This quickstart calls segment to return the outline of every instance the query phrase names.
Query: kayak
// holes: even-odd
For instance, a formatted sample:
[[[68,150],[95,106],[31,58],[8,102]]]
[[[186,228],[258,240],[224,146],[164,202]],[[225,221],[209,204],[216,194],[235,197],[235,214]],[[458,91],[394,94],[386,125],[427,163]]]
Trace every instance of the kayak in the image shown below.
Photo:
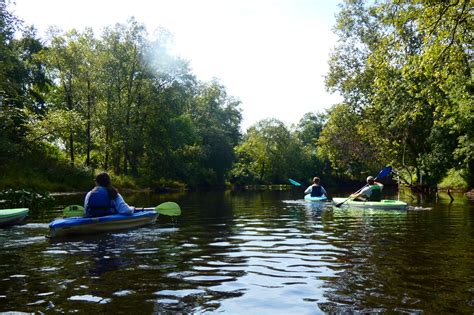
[[[326,196],[312,197],[311,198],[311,194],[306,194],[304,197],[305,200],[308,201],[315,202],[322,201],[326,201],[327,199],[327,197]]]
[[[49,224],[50,232],[50,236],[53,237],[69,235],[90,234],[120,230],[135,228],[155,223],[158,216],[157,212],[153,210],[148,210],[146,211],[141,211],[135,212],[131,215],[125,215],[117,214],[99,217],[74,217],[55,220]]]
[[[2,227],[14,225],[19,223],[28,215],[29,209],[27,208],[16,208],[14,209],[0,209],[0,226]]]
[[[350,199],[344,198],[333,198],[334,204],[339,204],[344,202],[343,206],[354,208],[365,208],[376,209],[399,210],[404,210],[407,208],[408,204],[402,201],[394,200],[382,200],[378,202],[376,201],[355,201]]]

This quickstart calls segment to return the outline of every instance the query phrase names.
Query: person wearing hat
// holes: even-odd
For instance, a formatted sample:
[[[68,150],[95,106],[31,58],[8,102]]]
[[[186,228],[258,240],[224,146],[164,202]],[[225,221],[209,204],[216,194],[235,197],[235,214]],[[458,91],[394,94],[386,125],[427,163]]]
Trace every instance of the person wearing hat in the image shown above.
[[[374,177],[368,175],[367,180],[367,185],[359,192],[351,195],[350,197],[355,200],[358,201],[381,201],[382,197],[382,194],[383,184],[375,181]]]

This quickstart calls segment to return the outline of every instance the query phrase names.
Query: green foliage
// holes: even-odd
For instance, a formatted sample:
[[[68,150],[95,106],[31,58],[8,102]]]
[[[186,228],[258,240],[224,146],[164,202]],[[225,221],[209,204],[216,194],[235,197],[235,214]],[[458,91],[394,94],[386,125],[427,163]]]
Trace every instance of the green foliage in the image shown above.
[[[263,120],[253,126],[242,136],[240,132],[241,113],[239,100],[229,95],[219,81],[200,82],[190,70],[188,62],[172,55],[166,50],[171,34],[161,29],[152,38],[142,24],[133,19],[108,27],[98,36],[90,28],[83,31],[50,29],[47,40],[38,40],[33,28],[24,29],[20,21],[6,9],[5,1],[0,1],[0,187],[31,187],[54,190],[90,188],[94,168],[113,172],[118,186],[133,188],[138,186],[161,187],[166,183],[187,186],[237,184],[286,183],[288,177],[306,180],[316,175],[358,177],[362,174],[375,173],[384,165],[391,164],[412,179],[421,179],[434,186],[452,169],[456,169],[472,187],[474,178],[474,122],[472,60],[473,25],[472,6],[469,1],[397,1],[367,2],[360,0],[345,1],[338,16],[335,31],[340,40],[330,59],[326,85],[329,90],[340,92],[345,102],[336,105],[325,114],[307,113],[293,130],[274,119]]]
[[[320,113],[306,113],[301,119],[297,125],[296,134],[300,141],[303,146],[312,146],[316,145],[327,119],[327,115]]]
[[[202,149],[201,162],[206,170],[203,178],[209,179],[207,184],[214,185],[224,185],[227,172],[230,170],[235,159],[234,152],[234,148],[238,143],[240,139],[240,133],[239,128],[241,120],[240,105],[240,101],[227,95],[225,88],[217,82],[212,82],[209,84],[204,84],[199,86],[198,92],[191,107],[189,109],[189,114],[199,136],[199,143]]]
[[[231,182],[236,183],[243,183],[247,181],[262,183],[286,183],[290,173],[291,166],[294,166],[297,159],[295,142],[289,130],[282,122],[275,119],[269,119],[260,121],[249,129],[243,140],[236,148],[236,152],[238,156],[238,162],[233,169]]]
[[[368,141],[366,134],[375,128],[376,123],[364,120],[362,115],[353,109],[353,107],[347,104],[339,104],[332,107],[328,114],[329,118],[327,124],[325,125],[318,142],[319,146],[319,155],[329,160],[336,175],[352,178],[359,178],[363,174],[377,172],[383,164],[383,152],[379,152],[381,143],[373,140]]]
[[[74,29],[67,31],[51,28],[44,48],[31,30],[27,30],[18,40],[13,38],[13,33],[21,28],[21,24],[0,1],[3,37],[0,48],[4,52],[0,74],[6,77],[0,83],[0,129],[0,161],[5,162],[5,172],[0,183],[6,186],[46,187],[52,189],[83,187],[84,178],[89,178],[93,169],[104,169],[116,175],[119,186],[133,188],[138,184],[147,186],[159,182],[164,178],[170,182],[185,182],[191,186],[223,184],[235,158],[233,149],[240,139],[240,101],[228,96],[224,87],[216,82],[204,83],[198,82],[190,70],[187,62],[169,54],[167,48],[169,33],[162,29],[152,39],[143,25],[132,18],[125,23],[106,28],[100,36],[96,36],[90,28],[80,32]],[[27,161],[27,157],[39,152],[39,157],[51,162],[51,167]],[[64,174],[76,180],[75,186],[60,175]],[[71,170],[64,167],[67,158]],[[72,169],[78,169],[77,174],[71,174]]]
[[[469,187],[469,185],[465,179],[465,174],[463,174],[463,171],[458,171],[454,169],[450,169],[447,174],[442,180],[438,186],[441,189],[458,189],[467,190]]]
[[[406,169],[414,169],[416,176],[434,187],[451,167],[463,169],[472,177],[472,133],[474,121],[472,101],[472,34],[473,25],[472,6],[468,0],[455,2],[407,1],[386,1],[366,4],[363,0],[345,1],[338,16],[336,30],[341,42],[331,56],[329,73],[326,79],[327,88],[342,94],[347,108],[344,112],[333,110],[322,139],[323,152],[329,157],[335,167],[352,170],[355,163],[360,163],[360,167],[372,169],[372,160]],[[342,120],[347,111],[357,116],[358,124],[348,122],[352,131],[344,130]],[[342,143],[337,134],[343,130],[344,137],[354,135],[350,140],[356,147],[349,147],[349,143]],[[360,149],[359,144],[376,149],[373,153]],[[349,158],[343,159],[347,151]]]
[[[137,181],[136,179],[130,176],[124,175],[120,175],[110,174],[113,178],[113,185],[117,187],[128,189],[136,189],[138,188]]]
[[[7,208],[20,208],[24,207],[32,209],[36,209],[49,207],[54,204],[54,197],[47,192],[39,192],[23,189],[19,190],[7,189],[9,190],[0,191],[0,200],[2,200],[1,207],[6,209]]]
[[[70,165],[65,158],[62,152],[52,146],[47,146],[40,148],[39,147],[32,151],[18,151],[14,159],[0,167],[0,171],[2,175],[0,178],[0,189],[9,189],[13,188],[20,189],[25,187],[32,189],[43,191],[60,191],[83,190],[89,188],[92,182],[93,175],[90,169]]]

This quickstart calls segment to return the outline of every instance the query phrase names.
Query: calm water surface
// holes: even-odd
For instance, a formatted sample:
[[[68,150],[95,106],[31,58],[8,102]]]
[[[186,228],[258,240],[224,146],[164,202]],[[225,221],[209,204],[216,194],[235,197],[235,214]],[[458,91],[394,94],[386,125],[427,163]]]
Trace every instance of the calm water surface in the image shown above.
[[[32,213],[24,225],[0,230],[0,312],[13,311],[37,313],[129,313],[144,314],[181,312],[186,313],[269,314],[377,313],[474,314],[474,203],[459,194],[452,205],[446,196],[438,202],[417,200],[406,194],[400,198],[414,206],[407,211],[386,211],[335,209],[329,206],[304,202],[299,191],[234,192],[228,191],[169,195],[123,194],[129,203],[139,206],[153,206],[165,201],[176,201],[182,206],[183,214],[177,219],[161,216],[155,225],[129,231],[57,240],[47,239],[48,223],[60,213],[51,209]],[[69,204],[82,203],[83,195],[57,197],[57,209]]]

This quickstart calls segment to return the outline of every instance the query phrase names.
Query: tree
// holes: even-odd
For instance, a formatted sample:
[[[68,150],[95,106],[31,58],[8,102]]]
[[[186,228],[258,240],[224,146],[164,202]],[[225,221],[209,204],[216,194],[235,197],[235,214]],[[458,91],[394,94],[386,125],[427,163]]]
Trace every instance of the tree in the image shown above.
[[[378,155],[375,147],[368,145],[365,141],[363,136],[364,122],[360,114],[354,111],[350,105],[344,104],[339,104],[332,107],[329,113],[329,119],[321,133],[318,143],[320,145],[319,150],[319,154],[330,161],[337,174],[357,178],[368,168],[369,170],[376,169],[376,165],[380,163],[377,159]]]
[[[331,176],[332,172],[330,162],[326,157],[318,153],[319,150],[321,134],[327,122],[327,115],[323,113],[306,113],[299,122],[293,136],[297,139],[293,140],[297,143],[298,151],[294,151],[294,155],[298,157],[296,164],[292,172],[292,176],[300,179],[305,178],[308,180],[317,175],[326,177]]]
[[[249,128],[241,143],[235,148],[238,158],[238,162],[234,167],[232,172],[233,176],[232,181],[236,183],[242,183],[247,180],[255,181],[259,183],[280,183],[287,182],[290,173],[293,173],[298,160],[297,151],[298,145],[288,128],[281,121],[274,119],[267,119],[261,121]]]
[[[26,140],[29,131],[27,110],[40,114],[44,112],[44,94],[48,90],[49,82],[45,77],[43,64],[35,57],[44,47],[36,36],[35,30],[31,28],[24,29],[19,19],[8,11],[5,1],[1,0],[0,5],[0,158],[1,164],[6,166],[12,157],[18,158],[28,149],[33,148]],[[19,37],[14,37],[16,30],[20,33]]]
[[[459,167],[462,163],[466,169],[472,162],[462,148],[471,146],[470,141],[465,141],[472,133],[472,106],[467,105],[472,99],[472,61],[469,57],[472,45],[472,9],[468,1],[445,1],[441,2],[421,1],[386,1],[365,6],[364,1],[345,1],[339,16],[336,30],[342,42],[332,54],[329,73],[326,80],[327,87],[331,90],[337,90],[343,95],[346,104],[359,116],[364,128],[359,128],[359,138],[370,146],[376,146],[379,160],[416,173],[418,178],[423,177],[429,185],[436,185],[451,167]],[[449,159],[453,152],[464,152],[457,157],[463,159],[463,163]],[[460,112],[467,114],[467,119],[460,119]]]
[[[65,33],[58,29],[50,28],[49,35],[50,47],[43,54],[43,59],[47,67],[49,78],[52,82],[56,82],[49,97],[49,101],[53,106],[51,110],[59,110],[67,115],[69,111],[74,116],[74,112],[80,113],[82,108],[81,104],[83,93],[82,84],[83,76],[81,72],[84,68],[82,65],[85,61],[84,47],[79,46],[79,39],[82,35],[74,29]],[[75,145],[76,139],[81,132],[79,128],[82,124],[76,120],[68,120],[65,116],[65,120],[71,124],[68,127],[69,131],[66,139],[62,139],[68,150],[71,164],[74,165],[76,152]]]
[[[224,87],[216,81],[201,84],[189,110],[189,114],[199,136],[202,155],[199,157],[201,161],[201,167],[207,173],[203,180],[209,184],[223,184],[227,174],[235,160],[234,152],[234,148],[238,143],[240,139],[240,132],[239,128],[241,120],[240,101],[232,97],[228,96]]]

